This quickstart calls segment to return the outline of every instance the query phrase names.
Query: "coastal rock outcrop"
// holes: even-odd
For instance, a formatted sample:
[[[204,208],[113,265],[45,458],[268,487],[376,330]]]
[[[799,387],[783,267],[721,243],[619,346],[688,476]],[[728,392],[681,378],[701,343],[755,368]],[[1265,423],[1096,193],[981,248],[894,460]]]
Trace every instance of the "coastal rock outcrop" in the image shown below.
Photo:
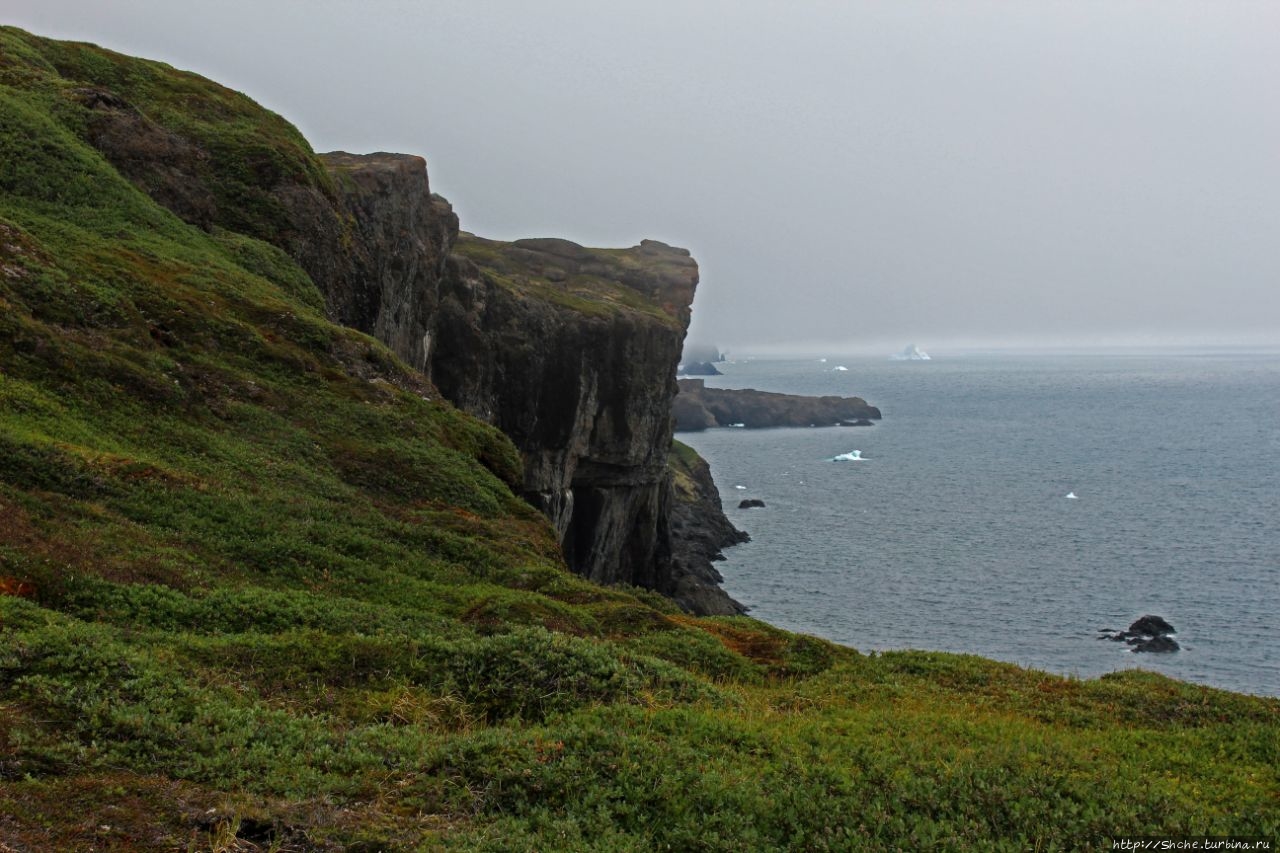
[[[747,608],[729,596],[721,587],[724,578],[712,563],[723,560],[722,549],[751,540],[750,536],[733,525],[724,514],[719,491],[712,478],[708,463],[689,447],[676,440],[671,450],[670,469],[673,474],[673,498],[670,511],[671,583],[666,591],[684,610],[701,615],[738,615],[746,612]]]
[[[1104,630],[1099,638],[1128,644],[1133,652],[1166,653],[1178,651],[1181,647],[1172,635],[1176,633],[1176,629],[1162,617],[1153,615],[1145,615],[1134,621],[1126,631]]]
[[[430,376],[448,400],[502,429],[525,455],[524,495],[550,518],[560,535],[566,558],[575,572],[604,583],[629,583],[665,591],[671,584],[667,518],[671,488],[666,459],[671,439],[670,403],[676,392],[674,372],[697,278],[697,267],[687,251],[651,241],[627,250],[592,250],[562,240],[490,241],[463,234],[448,265],[429,363]]]
[[[672,480],[667,458],[672,436],[671,403],[677,391],[674,376],[698,278],[698,267],[687,251],[649,240],[629,249],[591,249],[556,237],[497,242],[462,232],[448,203],[430,193],[425,160],[403,155],[323,155],[352,233],[350,270],[339,275],[313,260],[333,314],[343,322],[374,334],[430,377],[445,399],[507,433],[525,460],[520,493],[549,518],[558,533],[567,562],[575,572],[599,582],[634,584],[673,595],[678,586],[694,611],[741,612],[729,606],[698,606],[692,587],[718,583],[718,575],[690,576],[691,559],[673,559]]]
[[[673,405],[677,431],[697,431],[717,426],[741,425],[747,428],[786,427],[841,425],[880,419],[880,410],[859,397],[843,398],[834,396],[810,397],[752,390],[707,388],[703,379],[679,379],[679,394]]]

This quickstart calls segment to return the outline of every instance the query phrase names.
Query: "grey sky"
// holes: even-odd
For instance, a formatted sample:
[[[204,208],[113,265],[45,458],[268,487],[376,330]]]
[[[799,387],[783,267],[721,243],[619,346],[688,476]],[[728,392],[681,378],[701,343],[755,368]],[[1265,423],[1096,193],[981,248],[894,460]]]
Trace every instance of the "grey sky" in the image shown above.
[[[434,189],[451,198],[466,229],[499,239],[552,234],[595,245],[630,245],[647,236],[691,248],[703,269],[693,337],[742,348],[791,343],[817,348],[931,346],[967,341],[1132,343],[1234,339],[1280,345],[1280,45],[1280,4],[1272,2],[767,2],[763,0],[610,2],[227,0],[194,4],[159,0],[5,0],[0,22],[168,61],[242,90],[299,125],[318,150],[396,150],[426,155]]]

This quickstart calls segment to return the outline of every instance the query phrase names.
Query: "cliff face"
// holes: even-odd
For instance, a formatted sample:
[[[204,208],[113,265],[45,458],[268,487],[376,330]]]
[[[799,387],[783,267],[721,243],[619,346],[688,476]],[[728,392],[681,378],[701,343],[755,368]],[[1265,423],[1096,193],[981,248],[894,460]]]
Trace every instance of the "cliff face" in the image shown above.
[[[601,583],[628,583],[670,593],[676,585],[669,525],[672,495],[667,459],[672,434],[671,403],[677,391],[674,375],[698,277],[697,266],[687,251],[650,240],[623,250],[588,249],[558,238],[495,242],[458,231],[458,220],[444,200],[431,195],[423,159],[389,154],[323,154],[350,237],[341,255],[299,254],[300,260],[323,287],[334,318],[377,336],[429,377],[448,400],[506,432],[525,459],[522,494],[552,521],[571,569]]]
[[[339,243],[295,253],[325,292],[331,313],[336,321],[366,331],[388,344],[404,361],[425,372],[432,328],[440,297],[440,285],[451,248],[458,231],[458,220],[447,201],[430,193],[426,161],[419,156],[392,154],[353,155],[338,151],[320,156],[333,181],[349,238]]]
[[[626,582],[665,591],[670,584],[667,522],[670,482],[666,464],[671,438],[670,406],[676,392],[674,374],[698,272],[687,252],[650,241],[623,251],[590,250],[559,240],[518,241],[508,245],[462,235],[447,268],[429,363],[430,376],[444,395],[460,407],[500,427],[525,456],[524,494],[556,525],[569,564],[577,573],[604,583]]]

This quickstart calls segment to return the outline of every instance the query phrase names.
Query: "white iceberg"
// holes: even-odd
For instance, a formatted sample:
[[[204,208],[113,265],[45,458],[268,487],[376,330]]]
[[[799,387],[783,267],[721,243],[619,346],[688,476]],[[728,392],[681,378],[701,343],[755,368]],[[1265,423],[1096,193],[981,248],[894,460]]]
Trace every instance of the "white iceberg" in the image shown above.
[[[1066,499],[1078,499],[1078,496],[1072,491],[1065,496]]]
[[[848,368],[842,365],[841,366],[837,366],[831,369],[834,372],[847,372]]]
[[[904,348],[901,352],[890,356],[890,360],[903,361],[918,361],[931,360],[930,356],[915,345],[911,344]]]
[[[831,461],[864,461],[860,450],[855,449],[843,454],[840,454],[832,458]]]

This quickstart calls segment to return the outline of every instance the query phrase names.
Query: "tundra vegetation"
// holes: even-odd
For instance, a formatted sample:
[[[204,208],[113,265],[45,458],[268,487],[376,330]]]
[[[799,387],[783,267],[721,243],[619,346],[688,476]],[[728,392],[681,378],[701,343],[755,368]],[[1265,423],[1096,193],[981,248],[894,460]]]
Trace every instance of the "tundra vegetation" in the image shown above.
[[[1137,670],[1082,681],[973,657],[914,651],[867,655],[745,618],[691,618],[652,592],[595,586],[567,572],[548,523],[515,496],[521,460],[504,435],[455,409],[376,340],[327,321],[322,294],[273,238],[283,219],[264,183],[294,181],[325,193],[328,179],[306,142],[289,124],[233,91],[167,66],[0,27],[0,850],[425,850],[1092,849],[1115,833],[1280,835],[1280,702],[1189,685]],[[213,199],[203,228],[177,219],[91,145],[93,101],[106,94],[195,148]],[[572,282],[585,311],[605,310],[619,294],[591,298],[586,280]],[[463,249],[479,263],[491,249],[475,239]]]

